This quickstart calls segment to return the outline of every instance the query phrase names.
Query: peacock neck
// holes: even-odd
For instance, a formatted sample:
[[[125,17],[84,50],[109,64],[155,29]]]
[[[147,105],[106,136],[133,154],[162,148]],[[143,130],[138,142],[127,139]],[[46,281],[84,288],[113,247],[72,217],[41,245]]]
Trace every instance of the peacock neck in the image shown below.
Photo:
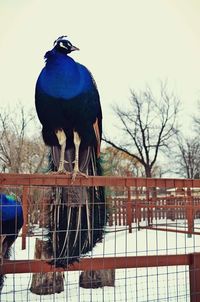
[[[81,81],[80,76],[78,65],[72,58],[64,54],[53,51],[47,55],[47,60],[46,65],[43,71],[40,79],[43,90],[50,95],[65,99],[66,100],[79,94],[80,90]]]
[[[63,78],[64,82],[66,80],[65,77],[70,77],[77,81],[77,77],[79,73],[77,66],[77,64],[72,58],[67,55],[60,53],[54,53],[47,59],[46,68],[46,69],[49,74],[53,73],[55,75],[55,79],[60,74]],[[61,79],[58,80],[62,80],[62,77]]]

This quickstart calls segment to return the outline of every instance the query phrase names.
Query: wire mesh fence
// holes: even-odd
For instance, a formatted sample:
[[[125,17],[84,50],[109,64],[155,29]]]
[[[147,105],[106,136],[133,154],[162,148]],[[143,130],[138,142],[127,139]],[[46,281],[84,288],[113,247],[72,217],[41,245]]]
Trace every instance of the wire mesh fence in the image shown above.
[[[200,301],[200,287],[197,281],[200,277],[200,229],[200,181],[173,179],[150,179],[106,177],[77,178],[72,185],[69,177],[50,175],[15,175],[1,174],[0,179],[1,193],[18,196],[22,200],[24,219],[24,223],[19,235],[11,248],[10,260],[1,258],[0,272],[6,275],[3,288],[0,297],[0,301],[85,301],[134,301],[138,302],[147,301]],[[67,232],[76,233],[76,228],[61,230],[50,227],[49,221],[52,209],[52,188],[95,188],[100,186],[105,186],[107,213],[105,217],[104,236],[95,246],[92,250],[84,254],[80,252],[80,259],[63,269],[47,263],[57,254],[47,253],[45,245],[48,241],[48,232]],[[80,215],[81,204],[72,204],[78,214],[79,233],[72,238],[77,238],[80,248],[82,235],[86,230],[81,228],[82,219],[86,219],[84,215]],[[92,210],[88,217],[92,220],[83,225],[93,227],[92,216]],[[91,237],[98,227],[94,227]],[[95,203],[91,198],[90,203]],[[35,277],[37,282],[33,283]]]

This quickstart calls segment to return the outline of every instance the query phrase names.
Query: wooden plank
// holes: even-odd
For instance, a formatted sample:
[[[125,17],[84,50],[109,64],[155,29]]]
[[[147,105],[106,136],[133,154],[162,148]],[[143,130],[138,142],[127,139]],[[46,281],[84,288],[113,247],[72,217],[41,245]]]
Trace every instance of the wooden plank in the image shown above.
[[[171,232],[186,234],[191,234],[191,232],[187,230],[182,230],[175,228],[170,228],[170,224],[168,228],[167,223],[165,228],[164,228],[157,226],[140,226],[141,229],[146,229],[156,231],[154,230],[158,231]],[[195,235],[200,235],[200,232],[193,231],[192,234]]]
[[[193,258],[190,254],[180,254],[178,255],[172,255],[140,256],[118,257],[89,258],[84,258],[78,263],[76,263],[65,269],[61,268],[57,268],[49,264],[43,260],[4,260],[3,264],[0,267],[0,274],[25,273],[31,273],[63,271],[73,271],[111,269],[133,268],[169,266],[190,265]]]
[[[117,177],[118,176],[89,176],[88,178],[82,177],[77,177],[73,183],[70,177],[66,175],[44,174],[14,174],[0,173],[0,185],[8,186],[12,185],[31,186],[71,186],[69,185],[78,186],[120,186],[127,187],[131,186],[134,187],[138,186],[149,187],[161,187],[165,188],[178,187],[180,188],[185,187],[200,187],[200,180],[183,179],[151,178],[153,179],[145,178]]]

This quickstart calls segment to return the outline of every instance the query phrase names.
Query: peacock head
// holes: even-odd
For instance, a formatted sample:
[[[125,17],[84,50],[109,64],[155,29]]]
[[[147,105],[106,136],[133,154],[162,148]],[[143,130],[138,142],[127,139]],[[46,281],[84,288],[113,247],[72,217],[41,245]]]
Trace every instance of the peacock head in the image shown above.
[[[67,36],[62,36],[60,37],[56,40],[54,42],[54,48],[60,52],[67,54],[71,53],[73,51],[78,50],[80,49],[76,47],[72,45],[72,44],[67,38]]]

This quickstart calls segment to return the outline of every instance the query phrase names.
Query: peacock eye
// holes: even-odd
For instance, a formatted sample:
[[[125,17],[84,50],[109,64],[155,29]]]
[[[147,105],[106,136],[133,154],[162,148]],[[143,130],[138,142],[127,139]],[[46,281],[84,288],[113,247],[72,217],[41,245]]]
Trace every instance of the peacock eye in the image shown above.
[[[60,44],[60,47],[67,49],[68,49],[69,45],[66,43],[60,42],[59,46]]]
[[[67,45],[70,49],[72,46],[71,42],[67,41]]]

